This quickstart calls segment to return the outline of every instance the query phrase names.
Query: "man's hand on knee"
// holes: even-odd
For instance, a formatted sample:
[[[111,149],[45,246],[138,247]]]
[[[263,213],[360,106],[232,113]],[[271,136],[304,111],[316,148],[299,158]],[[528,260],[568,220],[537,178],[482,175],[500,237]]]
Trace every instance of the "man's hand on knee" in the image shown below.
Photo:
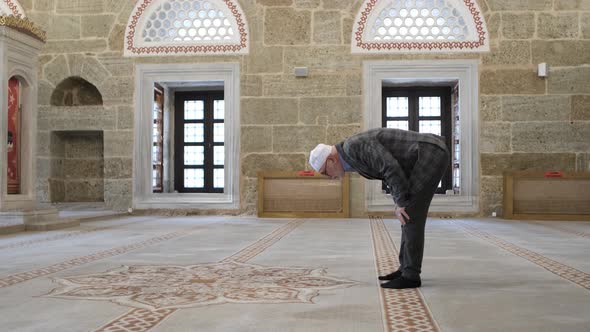
[[[410,218],[406,211],[404,207],[396,207],[396,208],[394,212],[396,216],[399,220],[402,225],[405,225],[408,221],[409,223]]]

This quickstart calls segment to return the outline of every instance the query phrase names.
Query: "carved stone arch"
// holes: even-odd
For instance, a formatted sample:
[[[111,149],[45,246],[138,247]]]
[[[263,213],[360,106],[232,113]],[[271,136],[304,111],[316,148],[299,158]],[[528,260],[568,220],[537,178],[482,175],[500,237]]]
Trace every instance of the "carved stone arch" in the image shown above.
[[[25,68],[18,67],[14,67],[9,71],[8,76],[10,78],[16,77],[22,83],[20,84],[24,84],[27,88],[35,86],[34,81],[34,77],[33,79],[32,73]]]
[[[43,73],[44,78],[54,89],[65,80],[71,77],[79,77],[99,89],[104,98],[104,94],[101,88],[112,76],[108,70],[94,57],[81,54],[71,54],[67,55],[60,55],[55,58],[44,66]]]
[[[26,17],[25,13],[23,8],[18,1],[19,0],[0,0],[0,16],[7,16],[11,15],[15,16]]]
[[[53,92],[51,98],[51,106],[86,106],[103,105],[103,99],[102,95],[96,86],[79,76],[70,76],[59,83]]]
[[[353,25],[351,48],[352,53],[418,53],[441,52],[485,52],[489,51],[490,38],[483,15],[479,6],[475,0],[394,0],[390,1],[364,0],[357,15]]]
[[[237,0],[139,0],[136,5],[128,21],[125,33],[124,48],[124,56],[196,55],[212,55],[245,54],[249,53],[249,35],[246,17]]]
[[[67,58],[69,73],[63,75],[62,80],[70,76],[79,76],[93,85],[100,88],[108,79],[112,77],[111,73],[110,73],[96,57],[79,54],[69,54]]]

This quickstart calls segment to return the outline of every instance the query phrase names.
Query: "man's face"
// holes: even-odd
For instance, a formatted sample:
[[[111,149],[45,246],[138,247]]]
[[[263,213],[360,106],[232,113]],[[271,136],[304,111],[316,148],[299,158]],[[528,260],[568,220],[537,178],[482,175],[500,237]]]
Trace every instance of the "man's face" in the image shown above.
[[[339,161],[337,157],[330,155],[320,170],[320,174],[328,176],[333,179],[338,179],[343,177],[344,175],[344,170]]]

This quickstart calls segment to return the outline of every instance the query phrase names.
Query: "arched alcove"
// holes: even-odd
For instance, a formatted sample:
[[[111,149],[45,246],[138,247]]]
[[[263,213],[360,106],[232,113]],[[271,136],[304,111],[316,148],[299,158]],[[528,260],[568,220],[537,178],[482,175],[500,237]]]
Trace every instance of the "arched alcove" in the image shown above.
[[[84,79],[80,77],[75,76],[67,78],[58,84],[51,96],[51,106],[82,106],[103,105],[103,99],[101,94],[95,86]]]
[[[23,99],[22,95],[27,93],[23,89],[27,87],[26,80],[19,76],[11,76],[8,81],[8,98],[7,127],[7,194],[21,194],[21,184],[22,172],[21,167],[22,161],[21,152],[23,144],[23,138],[27,139],[23,132],[24,128],[23,119],[23,109],[22,105]]]

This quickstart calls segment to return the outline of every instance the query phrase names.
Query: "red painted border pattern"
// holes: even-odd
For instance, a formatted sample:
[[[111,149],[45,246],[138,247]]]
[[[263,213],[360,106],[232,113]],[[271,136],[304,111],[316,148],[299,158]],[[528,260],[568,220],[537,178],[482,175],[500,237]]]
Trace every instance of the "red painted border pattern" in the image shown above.
[[[355,33],[356,46],[368,51],[375,50],[409,50],[416,49],[420,50],[467,49],[475,49],[483,46],[485,42],[486,36],[481,19],[480,13],[476,8],[472,0],[464,0],[465,4],[469,9],[473,17],[479,38],[479,41],[473,42],[394,42],[379,43],[375,42],[365,43],[362,38],[364,30],[366,26],[369,15],[375,6],[378,0],[370,0],[361,15],[358,29]]]
[[[12,12],[14,16],[20,16],[23,14],[18,11],[18,7],[14,4],[12,0],[4,0],[4,1]]]
[[[236,5],[230,0],[222,0],[228,7],[234,16],[238,25],[238,29],[240,33],[240,44],[212,45],[196,45],[186,46],[187,45],[172,46],[134,47],[134,38],[138,22],[146,8],[151,4],[152,0],[143,0],[143,3],[138,7],[137,11],[133,16],[131,24],[129,26],[129,31],[126,37],[127,41],[127,50],[136,55],[149,54],[160,54],[169,55],[181,53],[187,54],[196,53],[214,53],[237,52],[243,49],[247,46],[247,34],[244,21],[242,20],[242,16],[238,10]]]

